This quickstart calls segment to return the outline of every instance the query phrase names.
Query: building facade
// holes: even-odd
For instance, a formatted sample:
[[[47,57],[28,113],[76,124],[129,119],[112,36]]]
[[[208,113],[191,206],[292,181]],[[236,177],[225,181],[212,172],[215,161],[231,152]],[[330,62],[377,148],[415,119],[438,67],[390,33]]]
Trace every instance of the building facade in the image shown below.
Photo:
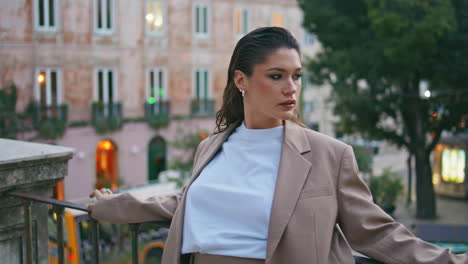
[[[74,148],[75,156],[69,163],[69,171],[64,184],[64,197],[71,200],[85,196],[102,180],[107,181],[112,187],[144,184],[157,177],[157,172],[165,169],[178,151],[170,145],[185,133],[203,131],[209,133],[214,130],[214,115],[221,105],[223,90],[227,80],[226,74],[231,54],[237,41],[249,31],[262,26],[281,26],[289,29],[301,43],[304,56],[311,57],[321,48],[313,36],[302,29],[302,13],[295,0],[139,0],[135,1],[113,0],[0,0],[0,88],[12,82],[17,86],[17,112],[23,112],[34,104],[36,130],[20,134],[19,139],[47,142]],[[306,105],[326,93],[326,89],[308,88],[303,91]],[[52,141],[37,136],[37,130],[46,134],[61,125],[60,120],[66,124],[62,134]],[[306,107],[305,123],[316,123],[323,117],[306,112],[317,112]]]

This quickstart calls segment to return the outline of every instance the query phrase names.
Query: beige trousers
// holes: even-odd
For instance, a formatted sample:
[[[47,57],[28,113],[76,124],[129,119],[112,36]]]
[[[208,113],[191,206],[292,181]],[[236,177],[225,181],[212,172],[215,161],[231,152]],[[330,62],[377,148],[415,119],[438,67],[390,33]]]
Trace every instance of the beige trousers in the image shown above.
[[[213,255],[194,253],[192,255],[190,263],[193,264],[264,264],[265,262],[266,261],[260,259],[244,258],[235,257],[218,255]]]

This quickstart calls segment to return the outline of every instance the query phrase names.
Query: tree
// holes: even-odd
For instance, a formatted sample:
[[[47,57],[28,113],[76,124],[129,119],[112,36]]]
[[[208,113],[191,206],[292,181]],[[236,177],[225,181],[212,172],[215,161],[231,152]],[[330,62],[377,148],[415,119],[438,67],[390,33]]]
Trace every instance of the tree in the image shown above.
[[[415,157],[417,184],[416,192],[417,218],[434,218],[436,213],[430,154],[440,138],[442,131],[449,130],[454,131],[468,111],[468,95],[468,7],[468,1],[446,0],[302,0],[298,2],[304,13],[303,27],[316,34],[323,48],[308,65],[312,82],[319,84],[329,83],[332,87],[331,99],[334,104],[334,112],[340,119],[336,128],[343,133],[352,134],[360,134],[368,139],[386,140],[406,149]],[[428,80],[433,97],[427,99],[419,97],[419,88],[422,80]]]

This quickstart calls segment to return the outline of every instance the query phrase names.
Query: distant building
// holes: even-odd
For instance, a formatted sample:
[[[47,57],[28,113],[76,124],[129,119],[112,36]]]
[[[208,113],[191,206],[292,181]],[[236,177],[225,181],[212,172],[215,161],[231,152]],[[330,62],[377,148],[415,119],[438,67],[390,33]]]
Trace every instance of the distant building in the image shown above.
[[[300,40],[305,56],[313,56],[319,47],[315,37],[301,29],[302,13],[295,0],[133,0],[17,0],[2,2],[0,9],[0,88],[13,81],[18,87],[17,111],[24,111],[30,102],[35,102],[36,126],[46,133],[48,128],[67,124],[64,135],[55,140],[35,139],[75,148],[75,156],[69,163],[69,172],[64,184],[65,199],[74,199],[87,195],[99,183],[107,182],[113,186],[143,184],[152,179],[156,179],[159,172],[165,169],[176,151],[167,143],[173,141],[180,135],[179,130],[212,132],[214,128],[214,114],[221,104],[228,63],[236,42],[246,33],[260,26],[279,26],[288,28]],[[306,123],[317,123],[319,130],[328,126],[321,123],[322,114],[314,115],[323,94],[313,87],[304,92],[308,109],[305,114]],[[36,132],[28,133],[23,139],[30,139]]]

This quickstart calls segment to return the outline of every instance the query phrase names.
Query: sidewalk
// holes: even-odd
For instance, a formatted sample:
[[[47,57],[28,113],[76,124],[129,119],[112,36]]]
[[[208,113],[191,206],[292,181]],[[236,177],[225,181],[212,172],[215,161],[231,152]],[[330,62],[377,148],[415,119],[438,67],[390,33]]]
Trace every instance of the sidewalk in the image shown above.
[[[437,212],[438,218],[431,220],[427,220],[417,219],[415,216],[416,209],[414,203],[411,207],[407,208],[405,204],[402,202],[398,205],[395,211],[394,216],[395,220],[401,223],[414,233],[416,225],[421,223],[430,224],[457,225],[468,225],[468,200],[455,199],[446,197],[442,197],[438,196],[436,199]]]

